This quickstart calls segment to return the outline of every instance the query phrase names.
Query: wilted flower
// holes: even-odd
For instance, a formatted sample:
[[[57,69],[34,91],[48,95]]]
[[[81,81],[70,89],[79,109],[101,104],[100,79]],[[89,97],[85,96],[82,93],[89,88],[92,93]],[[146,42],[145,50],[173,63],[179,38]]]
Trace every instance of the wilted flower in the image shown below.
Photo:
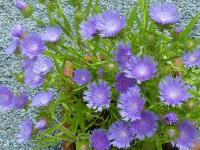
[[[38,107],[43,106],[48,106],[49,103],[51,103],[49,102],[53,100],[53,93],[50,91],[46,91],[48,92],[40,92],[35,95],[32,99],[32,101],[31,105],[34,106]]]
[[[162,25],[174,24],[178,22],[180,19],[177,14],[177,10],[176,5],[172,4],[165,3],[163,4],[162,4],[150,7],[150,15],[155,22]]]
[[[46,119],[41,119],[37,122],[36,123],[34,127],[36,129],[37,129],[41,132],[42,132],[46,129],[47,125],[47,123]]]
[[[150,79],[154,77],[157,70],[156,67],[157,67],[157,63],[153,61],[153,58],[149,57],[146,54],[146,56],[142,58],[143,57],[137,56],[136,57],[134,56],[130,57],[129,62],[130,63],[127,63],[124,69],[125,70],[121,70],[125,73],[125,76],[129,78],[133,78],[137,80],[138,82],[142,82]]]
[[[5,52],[8,54],[12,54],[17,50],[19,43],[19,39],[13,39],[10,45],[6,48]]]
[[[182,57],[183,62],[186,67],[200,67],[200,49],[199,49],[197,50],[196,50],[192,52],[186,52]]]
[[[27,103],[28,99],[28,97],[27,93],[23,90],[21,90],[20,95],[14,97],[13,102],[13,107],[17,109],[21,109],[24,108]]]
[[[123,121],[117,121],[113,123],[109,129],[108,133],[108,137],[111,142],[112,145],[117,147],[118,148],[126,148],[130,147],[130,144],[133,139],[133,135],[128,124],[129,123],[127,123]]]
[[[167,105],[171,105],[173,106],[180,105],[184,102],[188,100],[191,96],[187,91],[190,87],[189,85],[185,85],[184,81],[179,77],[173,78],[172,76],[168,76],[164,78],[159,84],[160,93],[160,97],[161,101]]]
[[[36,33],[30,33],[32,34],[27,35],[24,40],[23,40],[21,45],[22,47],[22,54],[23,54],[28,57],[31,58],[32,58],[38,55],[39,54],[41,54],[45,49],[45,44],[43,40],[41,39],[40,35],[39,35]]]
[[[96,150],[108,150],[110,147],[110,143],[107,136],[107,132],[103,129],[96,129],[94,130],[93,130],[91,135],[89,139],[90,139],[90,143],[91,147],[95,149]]]
[[[16,5],[17,8],[21,11],[23,11],[28,8],[28,4],[20,0],[17,0]]]
[[[86,69],[77,69],[79,70],[75,70],[74,73],[73,81],[77,83],[75,84],[81,85],[79,86],[83,85],[87,83],[91,80],[91,76],[90,72]]]
[[[176,114],[171,112],[171,113],[166,114],[164,117],[166,123],[171,125],[172,124],[176,124],[178,120],[178,119]]]
[[[139,140],[143,140],[146,137],[152,137],[155,132],[156,132],[157,128],[157,123],[158,117],[152,112],[144,111],[141,116],[141,119],[133,121],[132,123],[131,121],[131,129],[134,135],[136,135],[136,138],[141,139]]]
[[[20,25],[16,25],[12,28],[11,33],[11,37],[14,38],[22,38],[25,32],[24,28]]]
[[[13,96],[14,98],[13,94],[9,88],[4,86],[0,86],[0,108],[2,111],[6,111],[12,108],[13,100]]]
[[[125,29],[125,18],[124,16],[120,16],[120,13],[119,12],[110,10],[111,11],[107,11],[102,14],[99,18],[99,20],[97,24],[97,27],[100,33],[100,36],[103,37],[111,37],[116,36],[124,27]]]
[[[20,131],[19,132],[17,135],[17,140],[20,144],[24,144],[25,143],[31,138],[33,129],[33,124],[31,120],[29,119],[25,119],[19,126]]]
[[[62,32],[61,28],[59,27],[49,27],[49,29],[48,27],[42,35],[42,39],[45,41],[51,42],[55,42],[59,40],[61,36]]]
[[[88,103],[87,106],[94,109],[98,109],[98,111],[100,111],[104,108],[108,108],[110,104],[111,97],[110,90],[110,86],[108,86],[106,82],[104,82],[101,80],[99,80],[97,85],[95,82],[94,82],[88,85],[88,90],[84,92],[84,96],[83,97],[84,101],[86,101]]]

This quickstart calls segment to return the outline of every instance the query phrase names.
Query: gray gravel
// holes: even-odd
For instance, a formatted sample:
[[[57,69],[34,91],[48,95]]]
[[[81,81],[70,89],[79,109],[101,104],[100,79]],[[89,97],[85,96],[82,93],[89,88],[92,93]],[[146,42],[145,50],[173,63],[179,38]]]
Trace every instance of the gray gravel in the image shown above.
[[[12,26],[16,24],[20,24],[24,26],[28,31],[41,31],[42,29],[38,26],[36,24],[33,20],[29,19],[25,19],[21,16],[19,11],[15,8],[14,4],[15,0],[0,0],[0,60],[0,85],[8,85],[16,94],[22,86],[24,88],[30,93],[30,96],[37,92],[37,90],[33,90],[29,88],[24,86],[15,80],[12,74],[15,73],[20,72],[20,66],[21,60],[15,56],[5,54],[4,51],[10,42],[10,38],[9,33]],[[25,117],[35,118],[34,117],[37,111],[33,109],[29,109],[31,110],[25,111],[26,110],[11,111],[4,113],[0,111],[0,150],[12,150],[16,149],[21,150],[27,150],[32,149],[33,145],[31,141],[28,144],[20,145],[16,142],[15,136],[18,130],[16,127],[23,119]],[[190,20],[200,9],[200,0],[167,0],[167,2],[174,2],[178,6],[178,10],[183,18],[181,22],[182,26],[186,26]],[[122,12],[126,12],[129,8],[133,7],[136,0],[100,0],[102,6],[107,5],[108,8],[121,10]],[[25,0],[26,2],[35,6],[37,11],[35,15],[41,18],[45,18],[42,5],[37,4],[37,0]],[[199,21],[192,34],[196,37],[200,36],[200,23]],[[66,12],[70,15],[72,13],[72,9],[69,5],[65,4],[65,8]],[[152,3],[161,2],[160,0],[153,0]],[[59,148],[51,148],[54,149],[62,149],[58,147]]]

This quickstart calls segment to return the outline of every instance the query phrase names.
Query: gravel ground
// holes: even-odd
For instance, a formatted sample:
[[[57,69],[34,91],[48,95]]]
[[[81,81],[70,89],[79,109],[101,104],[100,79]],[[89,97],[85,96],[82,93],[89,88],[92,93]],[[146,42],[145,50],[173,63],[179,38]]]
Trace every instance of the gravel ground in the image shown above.
[[[19,92],[19,89],[23,87],[26,91],[30,93],[30,96],[37,92],[37,90],[33,90],[27,87],[25,87],[21,84],[13,77],[13,73],[21,72],[20,66],[21,60],[14,56],[5,54],[4,51],[10,42],[10,35],[9,33],[12,26],[16,24],[20,24],[24,26],[28,31],[41,31],[42,29],[38,26],[36,24],[33,20],[29,19],[24,19],[21,16],[19,11],[15,8],[14,4],[15,0],[0,0],[0,36],[1,34],[0,41],[0,85],[8,85],[15,93]],[[26,110],[11,111],[4,113],[0,111],[0,150],[12,150],[16,149],[21,150],[27,150],[32,149],[33,145],[32,142],[23,145],[19,145],[16,141],[15,135],[18,130],[16,127],[23,119],[25,117],[35,118],[34,117],[37,111],[33,109],[29,109],[31,110],[25,111]],[[186,26],[190,20],[200,9],[200,0],[165,0],[168,2],[174,2],[178,6],[178,10],[183,18],[182,17],[181,24],[182,26]],[[100,0],[102,6],[107,5],[108,8],[117,9],[123,11],[121,12],[126,12],[129,8],[133,7],[136,0]],[[26,2],[35,6],[36,10],[35,15],[41,18],[46,18],[42,6],[37,4],[37,0],[26,0]],[[200,36],[200,29],[199,27],[200,23],[199,21],[192,34],[196,37]],[[66,12],[70,15],[72,13],[72,9],[69,5],[65,4],[65,8]],[[152,3],[160,2],[162,0],[152,0]],[[57,148],[50,148],[53,149],[62,149],[58,145]]]

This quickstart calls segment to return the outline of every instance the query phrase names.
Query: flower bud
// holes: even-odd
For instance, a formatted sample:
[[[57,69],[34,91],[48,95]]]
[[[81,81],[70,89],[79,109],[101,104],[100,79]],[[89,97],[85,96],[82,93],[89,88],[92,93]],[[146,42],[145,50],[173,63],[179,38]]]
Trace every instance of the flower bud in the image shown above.
[[[18,0],[16,3],[16,7],[21,11],[23,11],[27,9],[28,8],[28,4],[20,0]]]
[[[188,49],[195,49],[197,45],[194,39],[188,39],[185,44],[187,50]]]
[[[168,138],[169,137],[173,139],[175,139],[178,135],[178,130],[174,127],[170,127],[167,131]]]
[[[68,77],[73,77],[73,66],[72,68],[73,64],[71,62],[67,61],[65,62],[64,71],[63,71],[65,76]]]

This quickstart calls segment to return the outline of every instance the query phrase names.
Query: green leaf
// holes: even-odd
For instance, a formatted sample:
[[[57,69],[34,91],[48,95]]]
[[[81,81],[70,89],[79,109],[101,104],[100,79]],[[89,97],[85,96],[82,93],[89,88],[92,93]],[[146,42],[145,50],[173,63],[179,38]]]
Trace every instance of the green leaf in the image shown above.
[[[89,15],[91,7],[92,7],[92,4],[93,0],[89,0],[87,5],[85,9],[85,17],[87,17]]]
[[[136,19],[137,11],[138,7],[137,3],[134,8],[132,10],[127,20],[127,25],[130,27],[132,27],[135,19]]]

